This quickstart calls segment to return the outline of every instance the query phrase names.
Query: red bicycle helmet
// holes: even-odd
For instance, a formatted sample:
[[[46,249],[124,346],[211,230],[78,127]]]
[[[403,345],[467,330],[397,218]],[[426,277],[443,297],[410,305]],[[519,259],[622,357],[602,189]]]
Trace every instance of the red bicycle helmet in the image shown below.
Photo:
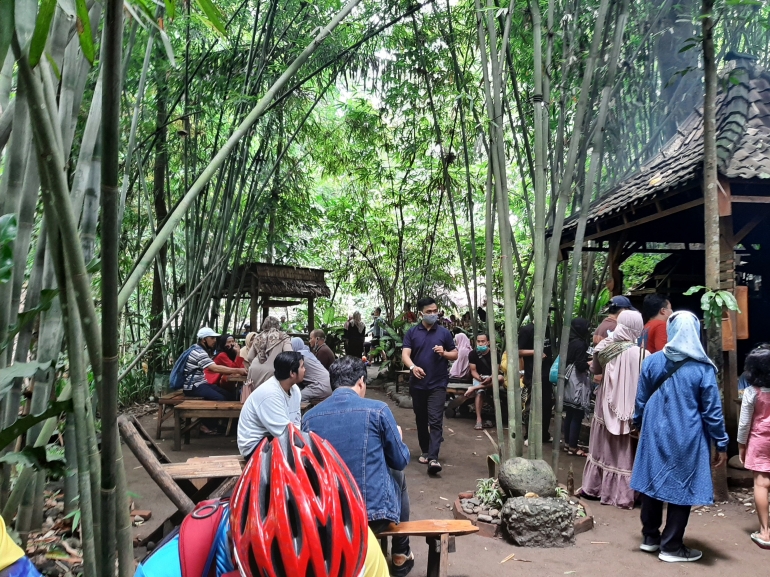
[[[367,547],[368,519],[361,494],[347,467],[333,448],[314,433],[304,436],[290,424],[282,442],[278,439],[261,441],[238,481],[231,502],[231,529],[236,563],[243,577],[359,577],[363,571]]]

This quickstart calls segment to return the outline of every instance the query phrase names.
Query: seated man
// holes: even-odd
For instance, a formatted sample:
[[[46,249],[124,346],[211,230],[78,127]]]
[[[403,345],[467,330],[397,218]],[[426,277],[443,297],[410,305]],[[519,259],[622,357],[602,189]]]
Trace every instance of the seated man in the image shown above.
[[[313,432],[330,442],[350,470],[360,489],[367,507],[369,525],[376,534],[393,522],[409,521],[409,500],[403,471],[409,463],[409,450],[402,440],[401,430],[386,403],[380,401],[365,399],[367,370],[362,360],[347,356],[335,361],[330,368],[330,377],[333,394],[321,404],[307,412],[303,419],[302,430],[308,432]],[[410,550],[408,537],[394,537],[392,545],[393,576],[404,577],[414,565],[414,557]]]
[[[332,363],[336,360],[336,356],[330,347],[326,343],[326,335],[322,329],[314,329],[309,336],[309,341],[310,349],[319,361],[324,367],[328,371]]]
[[[303,380],[305,371],[303,357],[299,352],[287,351],[277,355],[274,364],[275,374],[250,394],[242,409],[238,424],[237,441],[240,454],[248,460],[261,440],[266,436],[281,437],[291,422],[299,428],[301,421],[301,393],[297,384]]]
[[[479,431],[483,429],[482,411],[485,392],[491,389],[493,383],[492,374],[492,357],[490,352],[488,335],[480,334],[476,338],[476,349],[472,351],[468,354],[468,360],[470,372],[473,379],[473,385],[466,391],[465,396],[468,397],[475,395],[476,424],[474,428]],[[498,382],[503,383],[504,379],[502,375],[498,375]],[[498,361],[498,371],[499,369],[499,359]]]

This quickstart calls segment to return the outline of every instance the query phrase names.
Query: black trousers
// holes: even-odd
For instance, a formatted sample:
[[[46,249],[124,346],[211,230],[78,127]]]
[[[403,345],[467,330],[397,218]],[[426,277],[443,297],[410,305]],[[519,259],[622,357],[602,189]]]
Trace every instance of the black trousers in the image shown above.
[[[429,460],[438,460],[440,446],[443,440],[443,421],[446,396],[446,387],[428,390],[420,389],[410,386],[410,394],[412,398],[418,436],[421,453],[427,454]]]
[[[565,416],[563,424],[564,431],[565,443],[569,448],[577,448],[581,430],[582,422],[584,415],[584,410],[565,405],[564,408],[565,412]]]
[[[654,539],[660,539],[661,550],[667,552],[677,552],[683,545],[683,538],[690,515],[691,507],[687,506],[668,504],[665,528],[661,534],[660,529],[663,518],[663,502],[642,493],[641,498],[641,519],[643,527],[642,532],[645,537],[650,537]]]

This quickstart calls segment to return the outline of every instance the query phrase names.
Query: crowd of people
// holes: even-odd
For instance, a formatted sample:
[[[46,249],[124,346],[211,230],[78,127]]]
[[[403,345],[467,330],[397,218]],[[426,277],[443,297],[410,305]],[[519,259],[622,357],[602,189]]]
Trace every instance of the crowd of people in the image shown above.
[[[728,440],[714,366],[702,346],[700,321],[689,311],[674,312],[669,299],[660,295],[647,295],[640,314],[627,297],[615,296],[609,303],[606,317],[592,333],[587,319],[572,319],[564,371],[563,425],[553,449],[586,458],[581,495],[626,510],[641,504],[642,551],[657,552],[663,562],[696,561],[702,553],[683,544],[691,505],[712,503],[713,494],[710,467],[725,464]],[[365,336],[371,333],[375,349],[385,333],[379,308],[368,325],[356,311],[345,324],[346,356],[339,357],[326,344],[323,330],[311,331],[308,344],[285,333],[276,317],[266,317],[260,333],[246,334],[246,345],[241,350],[233,338],[204,328],[187,363],[196,373],[185,385],[185,394],[208,398],[231,398],[232,375],[247,376],[240,395],[244,403],[238,427],[238,449],[248,461],[271,439],[283,439],[300,431],[316,435],[334,448],[357,484],[371,530],[376,534],[389,524],[409,520],[409,499],[404,472],[411,455],[387,403],[366,398],[368,375],[363,357]],[[418,460],[431,476],[441,472],[440,453],[448,385],[451,380],[471,379],[465,396],[475,409],[477,431],[493,424],[482,419],[485,401],[496,382],[507,393],[517,384],[523,403],[523,433],[527,438],[535,362],[542,362],[542,375],[554,374],[548,333],[542,359],[535,359],[534,324],[523,325],[519,333],[519,375],[509,375],[506,353],[493,364],[488,334],[479,333],[472,342],[464,331],[448,329],[433,298],[419,299],[414,313],[407,304],[403,319],[415,323],[404,333],[400,359],[408,373],[420,454]],[[761,529],[751,536],[758,546],[769,549],[768,502],[770,491],[770,348],[759,347],[748,356],[743,380],[745,384],[738,437],[741,461],[755,474],[755,496]],[[407,539],[395,539],[392,544],[392,575],[406,575],[415,561]],[[554,387],[545,382],[542,391],[542,441],[551,442]],[[590,435],[587,445],[580,442],[584,419],[590,415]],[[315,406],[302,415],[301,402],[310,400]],[[664,503],[668,509],[662,532]],[[717,450],[712,464],[711,446]]]

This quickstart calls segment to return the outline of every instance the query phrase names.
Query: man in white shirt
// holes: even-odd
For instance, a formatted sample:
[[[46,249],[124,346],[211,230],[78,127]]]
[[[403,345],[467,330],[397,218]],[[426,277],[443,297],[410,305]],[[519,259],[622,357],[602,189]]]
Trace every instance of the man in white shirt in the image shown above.
[[[248,459],[265,436],[280,437],[286,431],[288,424],[292,423],[299,429],[301,422],[301,392],[297,384],[303,381],[305,372],[303,356],[298,351],[281,352],[276,358],[274,364],[275,371],[273,376],[250,394],[242,409],[239,421],[237,440],[240,453]]]

